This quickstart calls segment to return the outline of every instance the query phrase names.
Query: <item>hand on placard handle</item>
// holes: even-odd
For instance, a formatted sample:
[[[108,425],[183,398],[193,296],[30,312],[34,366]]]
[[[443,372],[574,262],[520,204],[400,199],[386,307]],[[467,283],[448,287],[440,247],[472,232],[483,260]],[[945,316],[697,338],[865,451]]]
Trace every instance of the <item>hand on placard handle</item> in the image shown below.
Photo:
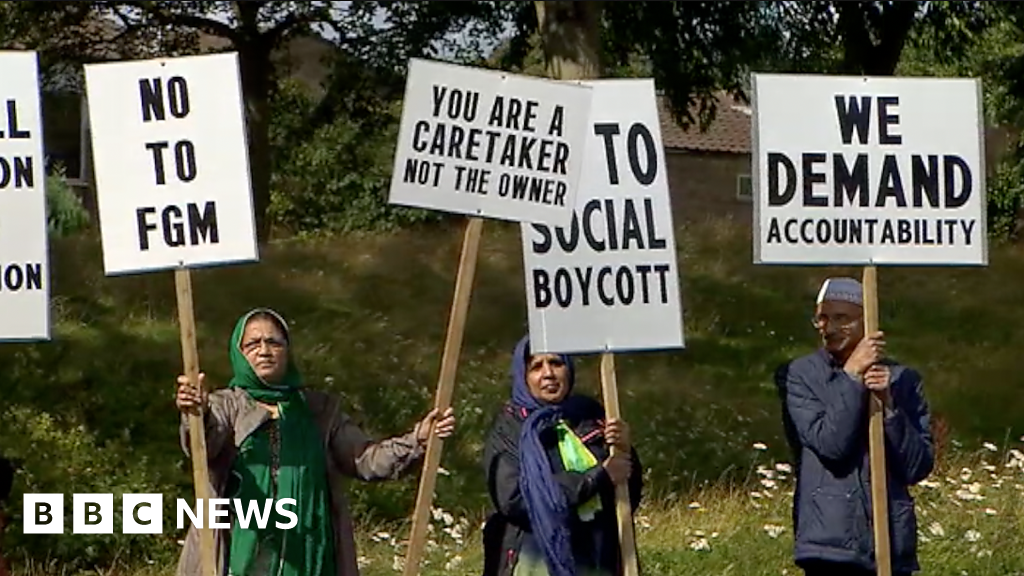
[[[191,385],[186,375],[180,375],[177,379],[178,388],[175,397],[175,403],[179,411],[190,414],[199,414],[206,410],[208,403],[208,395],[203,384],[205,375],[199,372],[198,381],[198,388]]]

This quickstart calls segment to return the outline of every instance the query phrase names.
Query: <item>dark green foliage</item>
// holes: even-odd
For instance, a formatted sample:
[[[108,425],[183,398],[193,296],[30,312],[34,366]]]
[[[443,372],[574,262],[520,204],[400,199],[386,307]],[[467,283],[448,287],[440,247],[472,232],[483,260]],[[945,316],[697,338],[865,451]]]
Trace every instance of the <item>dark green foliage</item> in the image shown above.
[[[285,83],[277,93],[274,102],[274,138],[281,142],[291,141],[290,147],[280,147],[275,160],[269,216],[276,226],[298,235],[318,235],[342,232],[388,230],[417,223],[441,220],[441,213],[389,205],[387,201],[398,123],[398,106],[368,112],[362,120],[347,114],[336,114],[330,123],[318,127],[298,142],[290,131],[303,129],[303,119],[312,113],[313,103],[295,84]]]

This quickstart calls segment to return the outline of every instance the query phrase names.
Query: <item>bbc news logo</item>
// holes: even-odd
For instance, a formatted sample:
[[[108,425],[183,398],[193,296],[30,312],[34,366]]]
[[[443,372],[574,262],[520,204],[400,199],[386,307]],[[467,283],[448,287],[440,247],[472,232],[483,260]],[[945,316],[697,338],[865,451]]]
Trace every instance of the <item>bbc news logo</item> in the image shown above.
[[[264,500],[261,509],[258,501],[249,501],[247,509],[240,499],[214,498],[207,500],[207,511],[203,509],[203,499],[198,499],[194,509],[185,499],[178,498],[176,502],[176,526],[179,531],[186,528],[186,516],[195,528],[203,528],[204,518],[209,516],[209,528],[232,528],[228,518],[232,512],[242,528],[249,528],[250,523],[261,529],[267,528],[271,518],[271,509],[290,521],[274,523],[278,529],[293,529],[298,521],[296,513],[285,506],[297,506],[295,499]],[[115,507],[113,494],[74,494],[72,506],[72,534],[114,534]],[[122,498],[122,523],[121,530],[123,534],[162,534],[164,530],[163,494],[124,494]],[[64,494],[23,494],[23,533],[28,534],[61,534],[65,533]]]

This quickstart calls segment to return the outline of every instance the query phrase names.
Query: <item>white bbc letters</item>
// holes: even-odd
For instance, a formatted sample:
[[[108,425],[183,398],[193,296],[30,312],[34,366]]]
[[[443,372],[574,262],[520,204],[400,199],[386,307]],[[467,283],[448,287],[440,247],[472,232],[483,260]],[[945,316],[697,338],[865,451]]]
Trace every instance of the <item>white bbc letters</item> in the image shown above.
[[[180,497],[176,500],[177,530],[187,527],[186,514],[194,527],[202,528],[205,516],[210,518],[209,528],[230,529],[232,512],[243,518],[243,527],[251,522],[264,529],[271,521],[270,509],[275,509],[278,514],[290,520],[288,523],[276,522],[278,528],[289,530],[297,526],[297,512],[284,507],[297,507],[295,499],[265,500],[261,516],[259,503],[249,502],[249,513],[240,499],[214,498],[207,501],[198,498],[193,511],[191,502]],[[72,534],[114,534],[114,522],[116,511],[113,494],[72,494]],[[164,530],[163,513],[163,495],[158,493],[148,494],[123,494],[121,500],[122,534],[162,534]],[[23,497],[24,534],[64,534],[64,494],[28,494]]]
[[[161,534],[163,530],[163,494],[124,494],[122,499],[123,507],[123,534]]]
[[[24,534],[60,534],[64,532],[63,494],[25,494],[23,500],[23,517],[24,523],[23,530]]]
[[[114,513],[113,494],[73,494],[72,534],[113,534],[113,519]]]

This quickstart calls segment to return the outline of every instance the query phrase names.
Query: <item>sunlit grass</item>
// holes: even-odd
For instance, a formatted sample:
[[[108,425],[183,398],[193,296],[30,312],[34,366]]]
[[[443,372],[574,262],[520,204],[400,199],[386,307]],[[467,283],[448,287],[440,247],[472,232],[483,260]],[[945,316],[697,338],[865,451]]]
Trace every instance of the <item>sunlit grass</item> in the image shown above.
[[[616,362],[624,417],[631,422],[647,478],[648,498],[641,514],[654,529],[639,531],[647,574],[778,574],[790,567],[789,512],[784,491],[755,501],[748,496],[758,479],[754,455],[766,466],[790,458],[783,441],[778,397],[771,377],[776,365],[816,346],[807,316],[820,282],[829,273],[860,275],[856,269],[753,266],[748,224],[719,220],[689,227],[678,236],[687,342],[686,351],[621,355]],[[65,470],[82,466],[72,484],[81,490],[163,492],[169,497],[189,497],[192,479],[177,444],[177,419],[171,395],[181,361],[172,273],[103,278],[98,240],[57,241],[53,247],[55,339],[47,344],[2,346],[4,407],[0,408],[0,452],[23,460],[31,475],[20,474],[11,508],[16,516],[5,541],[15,559],[31,557],[39,567],[56,558],[58,569],[108,567],[115,558],[159,570],[174,563],[177,534],[160,539],[114,536],[92,539],[89,553],[80,537],[22,536],[17,519],[21,492],[69,491]],[[237,317],[254,306],[274,306],[291,322],[300,364],[308,385],[343,395],[346,407],[371,434],[382,436],[405,432],[433,403],[462,232],[455,227],[325,240],[280,242],[263,250],[260,264],[193,271],[200,363],[210,385],[223,386],[228,379],[227,337]],[[942,487],[920,493],[925,505],[937,504],[924,529],[937,520],[948,534],[922,548],[939,560],[926,567],[927,574],[1002,574],[1023,568],[1000,555],[1019,555],[1017,505],[1006,486],[983,493],[996,515],[966,515],[977,503],[928,496],[953,490],[944,477],[959,478],[951,459],[968,458],[952,441],[973,449],[986,440],[997,442],[1001,455],[1022,432],[1024,397],[1019,392],[1019,342],[1024,342],[1024,307],[1019,305],[1024,255],[1018,248],[995,247],[989,268],[880,269],[881,319],[893,355],[922,372],[946,465],[933,477]],[[508,355],[527,325],[518,227],[487,221],[454,395],[461,429],[446,448],[434,506],[468,522],[461,544],[438,542],[428,573],[452,561],[450,575],[477,573],[480,565],[478,528],[488,507],[480,457],[486,429],[509,392]],[[371,540],[381,530],[400,540],[416,495],[416,474],[401,481],[375,485],[347,483],[353,510],[363,526],[358,536],[368,575],[392,573],[393,544]],[[599,397],[598,362],[591,357],[579,359],[579,390]],[[949,535],[971,523],[984,539],[967,545]],[[784,532],[768,538],[765,525],[784,527]],[[765,443],[767,451],[751,451],[754,443]]]

